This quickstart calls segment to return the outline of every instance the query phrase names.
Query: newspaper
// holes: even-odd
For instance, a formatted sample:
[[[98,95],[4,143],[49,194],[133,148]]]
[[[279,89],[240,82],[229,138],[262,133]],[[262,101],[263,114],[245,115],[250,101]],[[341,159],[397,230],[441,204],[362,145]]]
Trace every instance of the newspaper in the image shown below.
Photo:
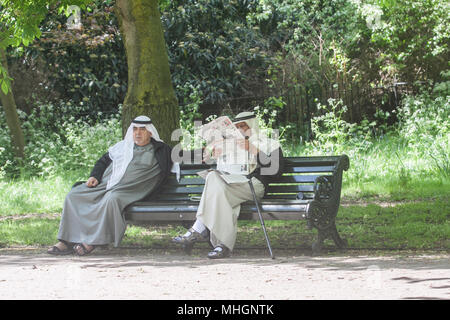
[[[222,172],[226,172],[230,174],[241,175],[248,175],[256,165],[256,159],[251,159],[249,152],[240,146],[239,145],[239,140],[243,140],[244,137],[227,116],[222,116],[201,127],[197,134],[207,142],[206,148],[209,150],[214,150],[220,155],[217,159],[217,169]]]
[[[230,119],[226,116],[222,116],[200,127],[198,133],[205,141],[206,139],[207,145],[223,139],[237,139],[244,138],[240,132],[234,125]]]

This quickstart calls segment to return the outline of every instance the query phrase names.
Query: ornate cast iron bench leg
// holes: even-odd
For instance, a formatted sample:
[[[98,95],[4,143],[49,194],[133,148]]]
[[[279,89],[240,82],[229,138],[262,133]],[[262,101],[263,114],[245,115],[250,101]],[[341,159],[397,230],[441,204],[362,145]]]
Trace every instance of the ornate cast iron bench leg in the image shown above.
[[[329,232],[332,238],[336,245],[339,249],[344,249],[348,247],[348,243],[346,239],[342,239],[339,234],[337,230],[335,223],[332,227],[331,225]]]
[[[347,245],[346,241],[340,237],[336,228],[335,221],[335,214],[330,214],[330,208],[324,203],[317,201],[313,201],[309,204],[308,213],[308,224],[318,230],[317,240],[313,243],[312,247],[313,255],[319,255],[323,247],[323,241],[328,238],[331,238],[339,249],[344,249]]]
[[[315,256],[320,255],[323,247],[323,243],[325,239],[332,239],[337,247],[337,248],[342,249],[346,248],[348,245],[346,240],[341,238],[337,230],[335,225],[334,224],[325,229],[318,229],[318,231],[317,240],[313,243],[312,248],[313,256]]]

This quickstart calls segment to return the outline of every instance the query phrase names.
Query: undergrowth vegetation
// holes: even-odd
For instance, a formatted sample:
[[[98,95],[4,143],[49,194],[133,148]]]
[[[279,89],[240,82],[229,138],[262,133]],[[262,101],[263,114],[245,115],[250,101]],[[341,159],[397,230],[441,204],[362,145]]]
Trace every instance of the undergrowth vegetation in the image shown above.
[[[400,120],[393,126],[385,126],[386,119],[393,115],[385,114],[376,121],[364,121],[359,124],[348,123],[344,118],[346,108],[341,101],[330,100],[327,105],[319,105],[320,115],[312,119],[313,140],[294,143],[288,140],[281,134],[280,139],[286,156],[298,156],[348,154],[351,163],[349,171],[345,173],[343,196],[351,199],[368,198],[377,198],[397,200],[437,197],[447,197],[450,186],[449,131],[449,98],[434,97],[424,94],[419,96],[407,98],[394,115]],[[21,166],[9,146],[9,137],[4,125],[4,115],[0,113],[1,130],[0,135],[0,193],[3,193],[1,212],[23,212],[28,210],[19,205],[17,209],[11,208],[11,203],[16,203],[22,196],[9,190],[18,185],[27,194],[33,194],[32,188],[35,183],[44,185],[70,177],[86,178],[95,162],[112,145],[121,139],[121,128],[119,116],[104,117],[101,121],[89,123],[74,119],[70,114],[55,114],[53,105],[40,105],[29,117],[21,113],[25,134],[28,141],[26,151],[27,159]],[[74,180],[66,181],[66,188],[59,192],[61,201],[66,190]],[[181,123],[185,129],[192,129],[190,120]],[[265,123],[276,129],[276,124],[270,120]],[[256,107],[257,112],[265,113],[260,107]],[[45,205],[42,210],[55,209]],[[41,190],[40,199],[47,190]],[[42,189],[52,190],[51,186]],[[38,211],[41,206],[34,206]]]

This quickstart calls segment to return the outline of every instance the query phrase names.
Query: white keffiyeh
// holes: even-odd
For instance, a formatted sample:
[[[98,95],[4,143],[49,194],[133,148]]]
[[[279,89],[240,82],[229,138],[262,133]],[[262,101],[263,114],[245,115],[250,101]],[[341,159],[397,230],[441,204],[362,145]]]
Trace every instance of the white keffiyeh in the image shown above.
[[[250,130],[249,142],[259,150],[263,152],[268,155],[270,155],[272,151],[277,149],[281,146],[278,141],[270,138],[266,135],[264,131],[260,129],[259,123],[259,119],[255,115],[253,112],[240,112],[235,118],[233,123],[236,124],[244,122],[249,126]]]
[[[107,189],[110,189],[120,181],[133,157],[133,152],[135,143],[133,137],[133,127],[144,127],[152,134],[152,138],[158,141],[162,142],[157,131],[155,127],[151,122],[150,118],[146,116],[139,116],[133,120],[128,129],[124,139],[113,146],[109,148],[109,156],[112,161],[112,174],[107,184]]]

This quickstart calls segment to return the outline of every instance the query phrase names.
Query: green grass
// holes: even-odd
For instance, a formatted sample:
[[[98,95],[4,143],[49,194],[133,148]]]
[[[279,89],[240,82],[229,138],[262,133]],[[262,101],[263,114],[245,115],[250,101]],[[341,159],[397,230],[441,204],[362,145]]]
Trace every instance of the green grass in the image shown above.
[[[44,219],[37,217],[20,220],[11,220],[9,219],[0,221],[0,247],[5,246],[27,245],[32,246],[49,245],[54,243],[57,235],[59,224],[59,219]]]
[[[450,202],[448,198],[446,200],[426,201],[404,203],[389,207],[372,204],[366,206],[360,205],[341,206],[336,222],[338,230],[342,237],[347,239],[350,248],[365,249],[441,249],[450,250]],[[59,218],[45,218],[35,217],[13,220],[12,218],[0,220],[0,246],[12,246],[23,245],[46,246],[54,244],[59,226]],[[315,239],[317,230],[307,230],[305,221],[266,221],[266,225],[273,248],[308,248]],[[172,237],[186,230],[181,226],[138,226],[130,225],[127,230],[121,246],[128,246],[162,248],[177,248],[170,241]],[[240,221],[236,248],[265,248],[265,239],[259,222],[251,221]],[[334,243],[328,239],[324,245],[333,247]],[[206,244],[199,247],[207,248]]]
[[[61,211],[64,199],[74,182],[82,180],[86,180],[86,173],[78,172],[69,172],[58,176],[44,177],[22,178],[9,181],[0,181],[0,216],[6,216],[22,214],[37,213],[52,213]]]
[[[365,247],[383,249],[395,248],[400,249],[426,249],[441,248],[450,249],[450,202],[448,198],[443,200],[416,202],[399,204],[391,207],[382,207],[378,205],[372,204],[365,207],[357,206],[341,207],[337,221],[338,228],[341,233],[346,235],[350,247]]]
[[[388,201],[416,200],[427,199],[446,198],[450,193],[450,180],[446,180],[435,177],[421,177],[414,178],[405,183],[396,178],[384,177],[373,177],[365,181],[351,182],[346,179],[346,174],[344,174],[342,196],[344,199],[359,200],[365,200],[369,201],[372,199]]]

